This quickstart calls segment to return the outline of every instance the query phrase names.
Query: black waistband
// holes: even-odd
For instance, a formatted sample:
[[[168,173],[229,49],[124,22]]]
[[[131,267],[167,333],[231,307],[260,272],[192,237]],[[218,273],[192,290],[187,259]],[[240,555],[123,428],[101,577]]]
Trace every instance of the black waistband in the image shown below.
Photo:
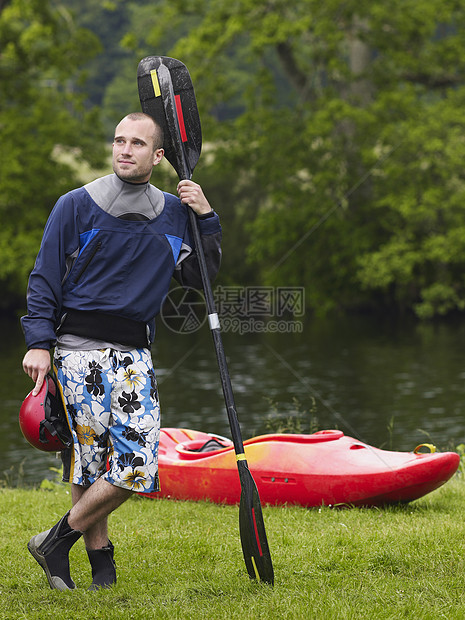
[[[70,310],[66,310],[61,322],[57,330],[57,335],[69,334],[86,338],[116,343],[134,348],[145,348],[150,346],[148,335],[148,329],[146,323],[115,315],[91,311]]]

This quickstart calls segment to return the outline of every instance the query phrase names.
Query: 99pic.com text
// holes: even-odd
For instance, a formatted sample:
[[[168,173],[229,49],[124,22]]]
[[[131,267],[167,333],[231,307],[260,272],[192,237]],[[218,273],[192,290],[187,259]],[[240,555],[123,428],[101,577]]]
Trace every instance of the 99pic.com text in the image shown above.
[[[222,331],[240,334],[265,333],[301,333],[304,329],[302,319],[305,313],[305,290],[301,287],[260,287],[218,286],[214,291],[214,300]],[[166,327],[177,333],[191,333],[201,328],[207,320],[207,312],[203,295],[199,290],[176,287],[168,293],[160,312],[161,318]]]

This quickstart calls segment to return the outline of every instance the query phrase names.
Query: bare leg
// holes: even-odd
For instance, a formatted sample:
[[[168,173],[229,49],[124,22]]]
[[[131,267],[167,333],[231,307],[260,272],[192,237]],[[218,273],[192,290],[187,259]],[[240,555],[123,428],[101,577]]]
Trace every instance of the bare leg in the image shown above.
[[[114,561],[114,548],[108,537],[108,514],[122,503],[129,497],[131,492],[116,487],[100,479],[90,487],[86,488],[78,485],[72,484],[73,517],[83,525],[77,525],[72,521],[74,528],[79,528],[83,533],[86,549],[92,570],[92,583],[89,589],[93,590],[110,587],[116,583],[116,565]],[[92,523],[84,530],[86,523]],[[72,516],[70,511],[68,519]]]
[[[95,549],[99,549],[106,546],[108,543],[108,518],[105,517],[93,526],[89,528],[84,532],[83,536],[86,548],[90,550]],[[72,502],[73,506],[79,502],[88,489],[78,485],[72,484],[71,487]]]
[[[72,529],[84,532],[84,540],[88,549],[98,549],[108,544],[107,518],[109,514],[117,508],[131,496],[132,491],[113,485],[100,478],[87,489],[76,485],[72,484],[72,496],[73,506],[68,517],[68,524]]]

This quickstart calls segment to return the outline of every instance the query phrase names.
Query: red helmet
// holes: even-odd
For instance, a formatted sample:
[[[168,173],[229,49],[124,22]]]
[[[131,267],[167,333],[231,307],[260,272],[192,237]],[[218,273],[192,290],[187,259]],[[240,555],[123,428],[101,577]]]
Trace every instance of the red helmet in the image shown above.
[[[19,419],[20,428],[27,441],[34,447],[43,451],[60,451],[70,446],[72,442],[63,404],[56,382],[51,375],[47,375],[39,392],[36,396],[32,396],[32,391],[26,396],[20,408]]]

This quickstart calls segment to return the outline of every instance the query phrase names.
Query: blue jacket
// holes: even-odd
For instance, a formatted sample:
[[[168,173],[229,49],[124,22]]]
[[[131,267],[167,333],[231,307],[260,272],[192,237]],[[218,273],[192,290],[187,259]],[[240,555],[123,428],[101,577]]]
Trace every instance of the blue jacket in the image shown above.
[[[27,296],[28,314],[21,320],[28,348],[51,348],[56,342],[55,331],[66,309],[103,312],[150,323],[158,313],[168,290],[182,248],[192,247],[188,226],[188,208],[175,196],[164,192],[165,206],[158,216],[151,220],[131,221],[112,216],[97,205],[83,186],[66,194],[58,200],[48,219],[34,268],[30,276]],[[199,219],[199,226],[202,237],[221,232],[217,214],[207,219]],[[185,286],[198,286],[198,284],[183,281]]]

